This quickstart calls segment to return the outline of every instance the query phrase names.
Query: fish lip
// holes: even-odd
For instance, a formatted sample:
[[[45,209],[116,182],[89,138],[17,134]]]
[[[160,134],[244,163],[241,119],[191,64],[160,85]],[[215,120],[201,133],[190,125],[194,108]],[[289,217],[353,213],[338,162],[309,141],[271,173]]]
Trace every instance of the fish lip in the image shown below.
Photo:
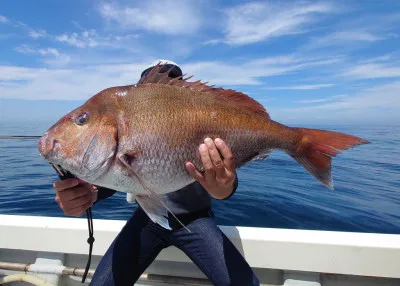
[[[61,146],[60,142],[58,140],[54,139],[51,143],[51,148],[50,148],[45,152],[40,152],[42,157],[47,160],[51,159],[49,158],[54,158],[54,156],[56,152]],[[46,136],[43,140],[45,141],[40,143],[41,144],[40,149],[42,149],[47,145],[49,140],[47,134]]]

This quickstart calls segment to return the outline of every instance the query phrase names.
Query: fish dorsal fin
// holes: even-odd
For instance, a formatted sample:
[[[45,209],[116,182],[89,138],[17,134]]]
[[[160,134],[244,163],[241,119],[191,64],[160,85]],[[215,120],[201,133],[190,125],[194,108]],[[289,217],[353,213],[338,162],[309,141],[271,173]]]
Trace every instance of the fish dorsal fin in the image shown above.
[[[207,82],[203,83],[200,80],[192,82],[187,81],[194,76],[185,77],[186,75],[181,76],[176,78],[172,78],[168,76],[173,66],[168,70],[165,68],[165,64],[158,64],[153,67],[148,73],[139,80],[138,85],[143,84],[162,84],[176,86],[197,91],[211,93],[222,98],[224,98],[237,104],[250,111],[270,118],[265,108],[258,102],[247,95],[243,93],[230,89],[216,88],[212,86],[207,85]]]

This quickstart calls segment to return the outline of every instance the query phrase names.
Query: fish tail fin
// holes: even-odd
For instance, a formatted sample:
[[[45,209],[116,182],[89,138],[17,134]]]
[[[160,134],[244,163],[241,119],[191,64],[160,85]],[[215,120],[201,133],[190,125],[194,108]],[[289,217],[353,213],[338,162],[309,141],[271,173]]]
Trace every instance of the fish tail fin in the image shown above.
[[[295,152],[290,153],[290,155],[319,181],[333,191],[333,183],[331,173],[331,161],[333,157],[340,153],[340,151],[345,150],[357,145],[370,143],[367,140],[347,134],[323,130],[302,128],[293,128],[302,134],[301,140],[297,144]]]

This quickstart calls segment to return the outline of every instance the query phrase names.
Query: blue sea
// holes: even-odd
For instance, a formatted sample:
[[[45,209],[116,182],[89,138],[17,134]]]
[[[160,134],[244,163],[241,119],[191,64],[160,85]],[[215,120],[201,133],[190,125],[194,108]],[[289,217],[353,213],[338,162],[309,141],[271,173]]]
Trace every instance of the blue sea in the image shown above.
[[[371,144],[358,146],[352,149],[345,151],[334,158],[332,168],[335,190],[331,191],[320,184],[295,161],[282,152],[273,152],[268,160],[255,162],[237,170],[239,181],[239,187],[235,195],[226,201],[213,201],[217,223],[223,225],[344,231],[400,234],[400,126],[355,126],[302,125],[311,128],[320,128],[349,133],[370,140]],[[60,217],[65,216],[54,201],[55,193],[51,184],[58,179],[52,167],[39,156],[35,139],[30,139],[0,139],[0,214],[11,214]],[[126,202],[125,194],[118,193],[112,197],[97,204],[93,210],[94,218],[128,220],[136,206]],[[0,135],[42,135],[52,122],[4,122],[0,123]]]

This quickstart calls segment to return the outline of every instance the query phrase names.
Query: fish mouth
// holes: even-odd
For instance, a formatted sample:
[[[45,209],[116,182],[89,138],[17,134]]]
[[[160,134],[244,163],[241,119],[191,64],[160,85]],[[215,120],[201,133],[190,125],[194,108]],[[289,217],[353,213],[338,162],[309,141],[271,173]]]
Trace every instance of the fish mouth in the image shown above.
[[[61,146],[60,142],[47,134],[46,134],[40,138],[38,142],[38,147],[40,154],[44,159],[49,161],[50,159],[54,158],[54,157]]]

